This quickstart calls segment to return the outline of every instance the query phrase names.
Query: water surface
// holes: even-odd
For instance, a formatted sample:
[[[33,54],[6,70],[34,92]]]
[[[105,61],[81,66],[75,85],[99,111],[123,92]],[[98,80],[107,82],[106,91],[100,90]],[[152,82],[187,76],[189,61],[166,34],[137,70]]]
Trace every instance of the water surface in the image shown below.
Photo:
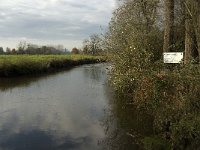
[[[63,72],[37,77],[26,77],[3,79],[0,78],[0,150],[138,150],[143,149],[142,139],[146,136],[151,136],[153,132],[152,121],[151,117],[143,112],[138,110],[131,104],[129,104],[131,100],[125,96],[120,96],[111,89],[107,83],[108,75],[108,64],[96,64],[94,65],[85,65]]]
[[[105,83],[107,79],[106,68],[106,64],[97,64],[95,65],[86,65],[62,72],[45,76],[35,77],[25,77],[5,79],[0,79],[0,150],[94,150],[102,149],[101,144],[97,144],[104,138],[105,138],[104,129],[100,123],[104,116],[104,111],[108,105],[108,97],[106,96]]]

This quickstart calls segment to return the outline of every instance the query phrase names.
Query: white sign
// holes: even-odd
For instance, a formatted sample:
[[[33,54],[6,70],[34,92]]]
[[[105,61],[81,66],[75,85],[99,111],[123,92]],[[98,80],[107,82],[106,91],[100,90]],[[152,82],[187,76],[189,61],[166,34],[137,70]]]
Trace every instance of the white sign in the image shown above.
[[[165,52],[163,53],[164,59],[164,63],[181,63],[183,60],[183,52]]]

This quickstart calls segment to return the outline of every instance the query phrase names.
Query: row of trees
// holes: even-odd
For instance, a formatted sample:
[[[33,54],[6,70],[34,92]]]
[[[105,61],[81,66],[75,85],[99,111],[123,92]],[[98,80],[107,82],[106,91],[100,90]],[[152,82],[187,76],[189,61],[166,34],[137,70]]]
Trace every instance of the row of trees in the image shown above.
[[[52,45],[48,46],[41,46],[34,44],[28,43],[25,41],[21,41],[18,45],[16,50],[15,48],[11,49],[7,47],[5,51],[4,52],[3,47],[0,47],[0,54],[58,54],[69,53],[71,52],[66,49],[64,49],[63,45],[59,45],[53,46]],[[102,55],[103,53],[103,36],[101,37],[100,35],[96,34],[92,34],[89,38],[84,40],[83,43],[83,48],[81,49],[75,48],[77,47],[72,48],[71,53],[74,54],[78,54],[97,55]]]
[[[7,47],[5,53],[2,47],[0,47],[0,54],[59,54],[68,53],[70,52],[66,50],[62,45],[50,46],[40,46],[35,44],[27,43],[26,41],[22,41],[18,44],[17,49],[11,49]]]

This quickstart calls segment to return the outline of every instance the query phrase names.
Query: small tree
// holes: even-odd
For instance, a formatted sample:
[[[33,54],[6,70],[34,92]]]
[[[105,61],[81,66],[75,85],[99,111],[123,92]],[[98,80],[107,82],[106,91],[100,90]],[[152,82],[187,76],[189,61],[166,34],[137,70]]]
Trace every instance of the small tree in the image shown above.
[[[83,53],[85,54],[89,54],[90,52],[89,43],[90,43],[88,39],[85,39],[83,42]]]
[[[102,52],[102,37],[101,39],[100,35],[96,34],[91,34],[93,35],[90,35],[89,39],[85,39],[83,42],[83,53],[87,54],[98,55]]]
[[[4,53],[3,48],[4,47],[0,47],[0,54],[3,54]]]
[[[79,54],[81,52],[75,47],[74,47],[71,52],[73,54]]]
[[[19,55],[20,54],[24,54],[26,49],[27,49],[27,45],[26,41],[20,41],[20,42],[17,47]]]
[[[13,54],[17,54],[16,49],[14,47],[11,52]]]
[[[11,50],[8,46],[6,49],[6,54],[10,54],[11,52]]]

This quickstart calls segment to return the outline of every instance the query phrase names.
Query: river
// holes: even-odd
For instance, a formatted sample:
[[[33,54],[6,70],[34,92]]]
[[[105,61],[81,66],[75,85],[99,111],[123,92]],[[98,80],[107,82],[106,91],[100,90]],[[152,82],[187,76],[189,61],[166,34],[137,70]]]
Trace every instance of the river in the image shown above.
[[[124,98],[116,97],[112,89],[108,83],[108,72],[109,64],[94,64],[92,65],[85,65],[57,73],[35,77],[31,76],[27,77],[7,78],[0,78],[0,150],[134,150],[142,149],[140,140],[143,135],[152,135],[152,120],[146,115],[136,110],[133,106],[124,104]]]
[[[70,70],[44,76],[34,77],[23,77],[4,79],[0,79],[0,150],[63,150],[91,150],[102,149],[100,142],[105,136],[104,129],[101,124],[105,113],[104,113],[108,105],[108,98],[105,93],[106,93],[105,88],[107,80],[107,75],[106,64],[97,64],[93,65],[84,65]]]

